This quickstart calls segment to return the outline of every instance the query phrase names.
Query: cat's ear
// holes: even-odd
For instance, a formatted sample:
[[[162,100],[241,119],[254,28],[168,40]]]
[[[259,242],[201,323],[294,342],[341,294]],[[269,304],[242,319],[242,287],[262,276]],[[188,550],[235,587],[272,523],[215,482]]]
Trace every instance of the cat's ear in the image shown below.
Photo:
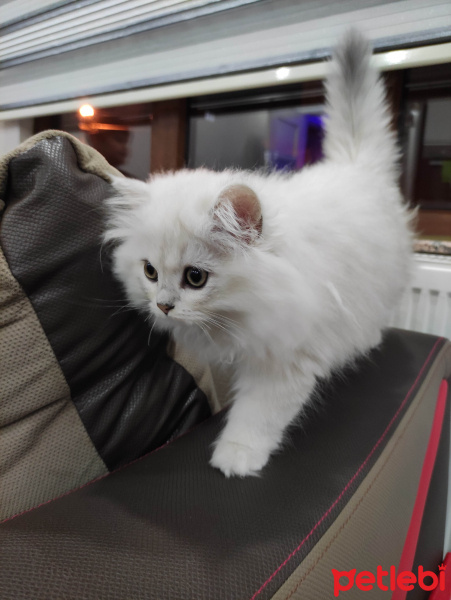
[[[260,235],[262,231],[262,212],[260,202],[255,192],[249,187],[243,184],[232,184],[223,189],[219,195],[213,211],[213,215],[216,229],[232,236],[238,241],[243,242],[247,245],[252,244]]]

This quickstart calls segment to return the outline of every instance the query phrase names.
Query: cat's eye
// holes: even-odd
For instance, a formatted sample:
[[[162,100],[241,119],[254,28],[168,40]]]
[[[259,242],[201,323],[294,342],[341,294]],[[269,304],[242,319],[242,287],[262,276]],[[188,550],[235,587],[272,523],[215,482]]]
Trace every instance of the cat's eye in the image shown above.
[[[185,283],[187,283],[190,287],[199,288],[203,287],[206,283],[208,278],[208,272],[200,268],[196,267],[186,267],[184,274]]]
[[[153,281],[157,281],[158,277],[158,273],[157,271],[150,262],[146,261],[144,261],[144,271],[145,275],[148,279]]]

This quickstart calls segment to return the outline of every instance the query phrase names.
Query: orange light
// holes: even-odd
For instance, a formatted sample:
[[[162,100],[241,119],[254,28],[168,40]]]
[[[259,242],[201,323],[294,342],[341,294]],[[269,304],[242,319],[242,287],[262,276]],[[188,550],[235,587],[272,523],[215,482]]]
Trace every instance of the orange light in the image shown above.
[[[86,105],[82,105],[79,109],[79,113],[82,117],[86,118],[87,117],[93,117],[95,112],[93,107],[88,104],[84,104]]]
[[[79,129],[92,133],[96,133],[100,130],[123,131],[129,131],[128,126],[122,125],[111,124],[94,122],[78,122]]]

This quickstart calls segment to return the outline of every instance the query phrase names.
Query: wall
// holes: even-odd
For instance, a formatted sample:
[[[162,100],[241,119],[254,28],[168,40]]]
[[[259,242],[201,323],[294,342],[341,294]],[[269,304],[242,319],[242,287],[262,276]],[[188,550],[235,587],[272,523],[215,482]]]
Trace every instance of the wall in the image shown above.
[[[28,119],[5,121],[0,121],[0,156],[12,150],[33,134],[33,119]]]

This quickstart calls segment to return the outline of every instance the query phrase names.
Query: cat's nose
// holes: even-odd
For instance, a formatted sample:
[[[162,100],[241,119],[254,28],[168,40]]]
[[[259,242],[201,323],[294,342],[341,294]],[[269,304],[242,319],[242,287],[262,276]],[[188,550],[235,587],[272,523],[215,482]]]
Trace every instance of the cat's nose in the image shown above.
[[[174,308],[174,306],[173,304],[161,303],[157,303],[158,308],[163,311],[166,315],[168,314],[170,310]]]

